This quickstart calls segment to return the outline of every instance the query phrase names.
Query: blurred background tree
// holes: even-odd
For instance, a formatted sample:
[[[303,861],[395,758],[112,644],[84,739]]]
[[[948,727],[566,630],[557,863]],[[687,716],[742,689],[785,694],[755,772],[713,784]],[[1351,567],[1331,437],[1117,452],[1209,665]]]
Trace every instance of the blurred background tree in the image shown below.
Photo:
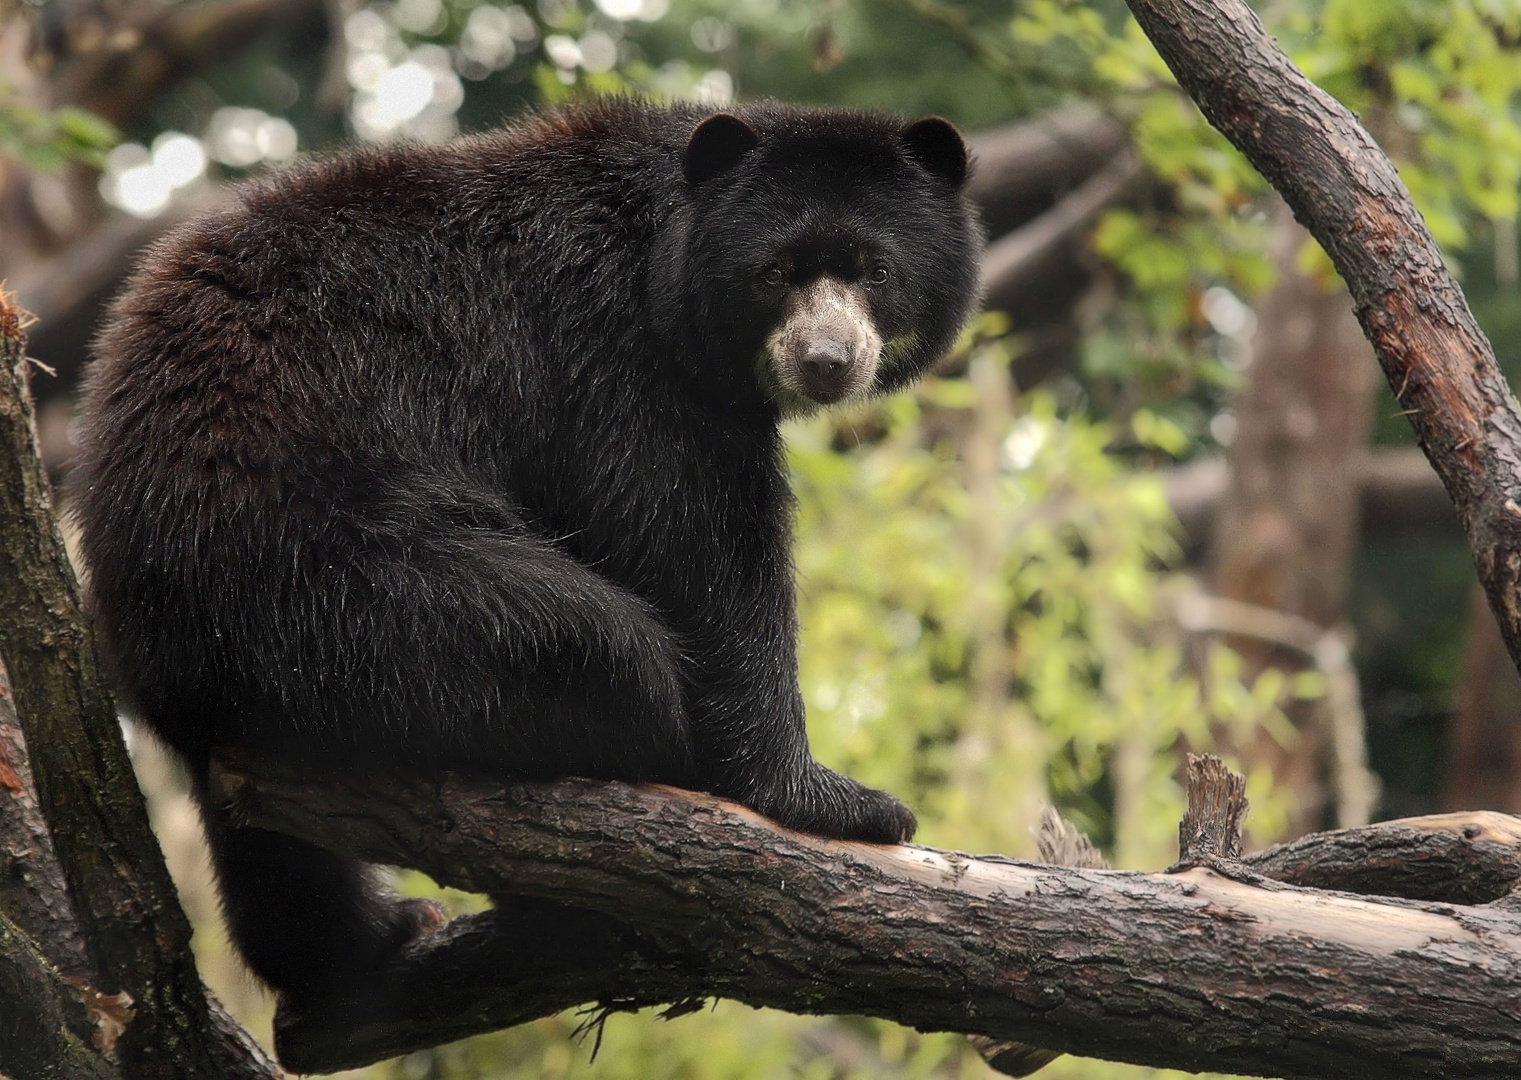
[[[979,164],[969,189],[988,223],[987,310],[932,379],[908,395],[793,425],[804,680],[815,752],[828,763],[905,796],[920,813],[926,843],[1031,856],[1038,805],[1050,800],[1130,869],[1168,864],[1182,798],[1175,777],[1182,748],[1217,748],[1249,774],[1256,844],[1326,826],[1466,806],[1521,811],[1521,687],[1477,590],[1453,513],[1381,382],[1327,259],[1181,94],[1118,0],[290,0],[14,0],[0,6],[0,275],[36,315],[31,352],[57,376],[38,380],[45,456],[56,476],[67,472],[72,397],[103,307],[146,242],[231,197],[229,184],[347,141],[442,140],[585,94],[622,93],[724,104],[760,96],[946,115],[969,131]],[[1398,163],[1509,371],[1521,362],[1516,215],[1521,169],[1521,0],[1262,0],[1257,9],[1310,75],[1359,113]],[[963,1041],[856,1019],[812,1020],[723,1004],[667,1023],[616,1014],[597,1026],[598,1055],[574,1036],[587,1017],[569,1015],[376,1066],[364,1076],[725,1078],[982,1076],[987,1069]],[[142,744],[134,750],[214,988],[256,1030],[267,1034],[270,1007],[222,939],[199,836],[173,765]],[[1078,1080],[1162,1075],[1151,1070],[1060,1058],[1041,1075]],[[433,892],[431,882],[407,874],[404,889]]]

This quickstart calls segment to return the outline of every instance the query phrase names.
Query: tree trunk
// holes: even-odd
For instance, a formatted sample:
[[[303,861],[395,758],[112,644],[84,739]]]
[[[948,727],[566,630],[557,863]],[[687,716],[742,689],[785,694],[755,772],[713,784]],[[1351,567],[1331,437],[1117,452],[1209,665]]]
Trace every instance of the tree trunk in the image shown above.
[[[1308,238],[1279,199],[1275,201],[1277,284],[1262,303],[1247,382],[1233,401],[1238,433],[1230,453],[1230,479],[1214,529],[1213,573],[1217,595],[1306,618],[1327,630],[1343,624],[1349,565],[1358,533],[1358,464],[1365,455],[1371,430],[1375,368],[1344,291],[1300,273],[1296,258]],[[1285,706],[1298,738],[1286,746],[1260,728],[1249,745],[1239,748],[1246,764],[1270,766],[1277,786],[1290,794],[1289,834],[1300,835],[1320,828],[1327,814],[1327,755],[1336,723],[1350,724],[1358,747],[1362,738],[1361,710],[1327,696]],[[1307,666],[1304,658],[1259,640],[1235,637],[1233,643],[1247,661],[1248,679],[1269,665],[1292,669]],[[1363,797],[1336,821],[1343,826],[1367,823],[1372,808]],[[1350,767],[1366,769],[1361,758]]]
[[[9,670],[17,715],[30,761],[37,804],[51,831],[53,846],[99,994],[135,1012],[121,1036],[120,1049],[125,1073],[134,1078],[199,1078],[271,1074],[228,1038],[233,1028],[214,1020],[189,950],[190,932],[145,813],[110,697],[98,673],[92,637],[80,607],[77,585],[51,514],[51,497],[37,450],[19,310],[0,294],[0,654]]]
[[[1507,654],[1498,626],[1481,590],[1473,590],[1454,713],[1448,729],[1447,758],[1442,805],[1449,810],[1488,808],[1521,813],[1521,676]]]

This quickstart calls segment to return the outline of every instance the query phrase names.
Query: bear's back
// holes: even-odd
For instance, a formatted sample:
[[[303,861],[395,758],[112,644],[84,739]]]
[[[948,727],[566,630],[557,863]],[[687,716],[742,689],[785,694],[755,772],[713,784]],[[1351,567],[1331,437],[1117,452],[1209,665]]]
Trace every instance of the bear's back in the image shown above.
[[[517,392],[550,400],[584,349],[585,331],[564,324],[599,321],[604,335],[631,321],[651,236],[670,206],[679,177],[679,128],[671,113],[615,103],[531,120],[508,130],[443,146],[371,149],[314,161],[242,189],[231,207],[177,231],[150,251],[100,339],[88,386],[79,465],[87,484],[114,485],[138,499],[182,470],[327,470],[337,456],[431,454],[480,425],[481,395],[493,395],[497,412],[512,410]],[[543,400],[520,405],[542,411]]]
[[[97,612],[110,651],[144,683],[168,686],[216,661],[209,651],[221,628],[190,625],[203,614],[244,611],[335,518],[333,507],[356,506],[377,491],[414,490],[421,504],[441,481],[511,495],[505,476],[528,445],[562,439],[576,366],[609,360],[586,343],[601,334],[637,335],[635,310],[652,235],[679,182],[680,125],[664,112],[619,105],[552,116],[446,146],[370,149],[307,163],[241,189],[229,207],[177,231],[149,252],[101,336],[89,380],[71,489]],[[187,650],[172,656],[161,643],[172,638]]]

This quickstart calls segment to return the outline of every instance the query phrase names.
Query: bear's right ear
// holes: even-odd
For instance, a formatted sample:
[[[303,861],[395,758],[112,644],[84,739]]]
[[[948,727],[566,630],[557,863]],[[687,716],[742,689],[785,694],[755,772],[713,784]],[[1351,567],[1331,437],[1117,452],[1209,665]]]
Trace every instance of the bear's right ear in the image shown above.
[[[731,169],[758,145],[759,137],[753,128],[742,119],[727,113],[718,113],[704,120],[692,133],[685,152],[683,163],[685,178],[690,186],[699,186],[711,178]]]

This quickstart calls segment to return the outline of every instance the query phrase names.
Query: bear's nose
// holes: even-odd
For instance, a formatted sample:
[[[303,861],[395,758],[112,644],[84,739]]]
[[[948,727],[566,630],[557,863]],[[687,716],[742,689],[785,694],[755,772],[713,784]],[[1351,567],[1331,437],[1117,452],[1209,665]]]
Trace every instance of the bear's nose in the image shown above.
[[[852,364],[854,349],[850,343],[831,338],[817,338],[809,341],[804,348],[801,363],[806,378],[821,383],[832,383],[843,377]]]

